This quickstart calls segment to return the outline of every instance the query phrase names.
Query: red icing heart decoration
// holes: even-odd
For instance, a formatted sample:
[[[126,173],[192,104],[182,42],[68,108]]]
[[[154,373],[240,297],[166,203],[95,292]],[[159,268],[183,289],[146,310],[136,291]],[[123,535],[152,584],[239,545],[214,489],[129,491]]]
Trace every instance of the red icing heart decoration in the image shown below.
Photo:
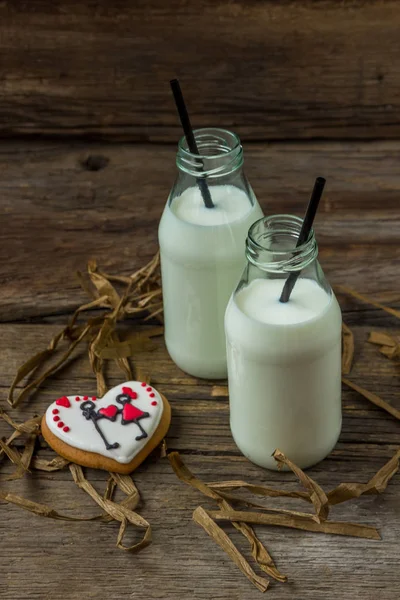
[[[56,400],[56,404],[63,407],[68,408],[71,406],[70,403],[69,399],[65,396]]]
[[[118,408],[114,405],[109,405],[109,406],[105,408],[101,408],[99,411],[99,415],[100,414],[107,418],[114,418],[116,415],[118,411]]]
[[[127,395],[131,397],[129,398],[136,399],[137,399],[137,393],[133,391],[130,387],[122,387],[122,392]]]
[[[135,406],[132,406],[132,405],[128,403],[124,405],[122,413],[122,417],[124,421],[129,422],[137,419],[144,414],[144,412]]]

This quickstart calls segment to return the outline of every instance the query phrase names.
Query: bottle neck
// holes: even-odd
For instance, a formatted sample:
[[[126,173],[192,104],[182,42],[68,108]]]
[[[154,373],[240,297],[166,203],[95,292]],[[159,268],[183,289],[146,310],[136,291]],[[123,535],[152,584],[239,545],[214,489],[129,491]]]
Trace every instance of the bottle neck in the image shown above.
[[[189,151],[185,137],[181,138],[178,147],[176,162],[179,171],[188,175],[198,178],[216,179],[240,173],[243,163],[243,151],[240,140],[237,135],[227,130],[214,128],[202,128],[194,131],[199,154],[193,154]]]
[[[302,219],[289,215],[276,215],[258,220],[250,228],[246,242],[246,256],[248,261],[262,271],[278,274],[282,274],[304,270],[315,262],[318,256],[318,246],[312,229],[308,240],[297,248],[296,246],[302,224]]]

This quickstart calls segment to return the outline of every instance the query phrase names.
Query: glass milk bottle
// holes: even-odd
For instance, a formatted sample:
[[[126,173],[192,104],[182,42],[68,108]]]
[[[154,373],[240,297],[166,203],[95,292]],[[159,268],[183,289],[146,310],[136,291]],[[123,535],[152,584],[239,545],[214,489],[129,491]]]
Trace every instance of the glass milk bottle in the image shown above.
[[[227,349],[231,431],[237,446],[249,460],[263,467],[276,470],[277,466],[271,454],[278,448],[301,468],[309,467],[325,458],[337,443],[341,428],[341,314],[339,306],[317,260],[318,249],[313,230],[304,245],[295,248],[302,223],[301,219],[286,214],[261,219],[250,228],[246,244],[247,266],[226,310],[225,321]],[[301,271],[288,302],[282,304],[279,299],[286,279],[290,273]]]
[[[159,225],[159,234],[165,326],[165,341],[170,356],[181,369],[194,376],[205,378],[223,378],[227,376],[226,352],[224,329],[224,313],[231,294],[237,283],[245,265],[244,249],[248,228],[263,214],[250,185],[243,172],[243,150],[239,139],[234,133],[221,129],[210,128],[195,130],[195,134],[199,155],[190,154],[185,137],[179,141],[177,157],[178,176],[169,197]],[[207,209],[203,199],[205,181],[215,207]]]

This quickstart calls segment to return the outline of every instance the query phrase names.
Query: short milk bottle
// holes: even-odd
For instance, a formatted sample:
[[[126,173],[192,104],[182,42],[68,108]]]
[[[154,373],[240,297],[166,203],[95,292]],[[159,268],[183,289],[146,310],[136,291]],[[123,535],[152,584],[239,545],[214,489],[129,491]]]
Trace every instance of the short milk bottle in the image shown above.
[[[166,346],[171,357],[180,368],[191,375],[206,378],[224,378],[227,374],[224,315],[229,298],[239,279],[245,265],[244,247],[248,229],[263,214],[243,170],[243,150],[239,139],[234,133],[221,129],[209,128],[196,130],[195,134],[199,155],[191,154],[184,137],[179,142],[177,157],[178,176],[165,207],[159,226],[159,242],[160,246]],[[204,185],[211,196],[213,207],[208,209],[204,201]]]
[[[278,215],[261,219],[250,228],[246,244],[247,265],[241,280],[231,298],[225,316],[230,406],[230,421],[232,434],[238,447],[249,460],[265,468],[276,469],[277,465],[272,456],[275,449],[279,449],[301,468],[309,467],[325,458],[337,443],[341,428],[341,314],[339,306],[317,260],[318,249],[313,230],[305,243],[295,248],[302,224],[302,219],[287,215]],[[290,273],[300,273],[287,303],[280,302],[280,296],[285,282]]]

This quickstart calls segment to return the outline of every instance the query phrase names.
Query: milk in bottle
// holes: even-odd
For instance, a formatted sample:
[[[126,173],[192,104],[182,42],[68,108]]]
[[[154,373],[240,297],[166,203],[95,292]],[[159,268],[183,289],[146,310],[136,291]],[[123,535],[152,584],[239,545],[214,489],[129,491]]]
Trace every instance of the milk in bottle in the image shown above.
[[[202,129],[194,131],[200,156],[190,154],[184,137],[180,142],[177,156],[178,176],[163,213],[159,228],[166,345],[170,356],[181,369],[194,376],[208,378],[224,378],[227,374],[225,336],[224,331],[224,314],[230,296],[239,279],[245,265],[244,249],[247,232],[252,223],[262,216],[262,211],[243,172],[243,153],[239,138],[231,132],[219,129]],[[206,208],[198,182],[199,176],[206,180],[215,207]]]
[[[246,247],[248,263],[241,280],[228,305],[225,318],[227,348],[231,430],[237,446],[253,463],[276,470],[276,463],[271,455],[277,447],[301,468],[309,467],[326,457],[337,442],[341,428],[341,315],[339,306],[317,260],[318,250],[313,231],[304,245],[295,248],[302,221],[295,217],[283,215],[262,219],[253,225],[249,232]],[[279,300],[288,273],[301,271],[288,302],[282,304]]]

